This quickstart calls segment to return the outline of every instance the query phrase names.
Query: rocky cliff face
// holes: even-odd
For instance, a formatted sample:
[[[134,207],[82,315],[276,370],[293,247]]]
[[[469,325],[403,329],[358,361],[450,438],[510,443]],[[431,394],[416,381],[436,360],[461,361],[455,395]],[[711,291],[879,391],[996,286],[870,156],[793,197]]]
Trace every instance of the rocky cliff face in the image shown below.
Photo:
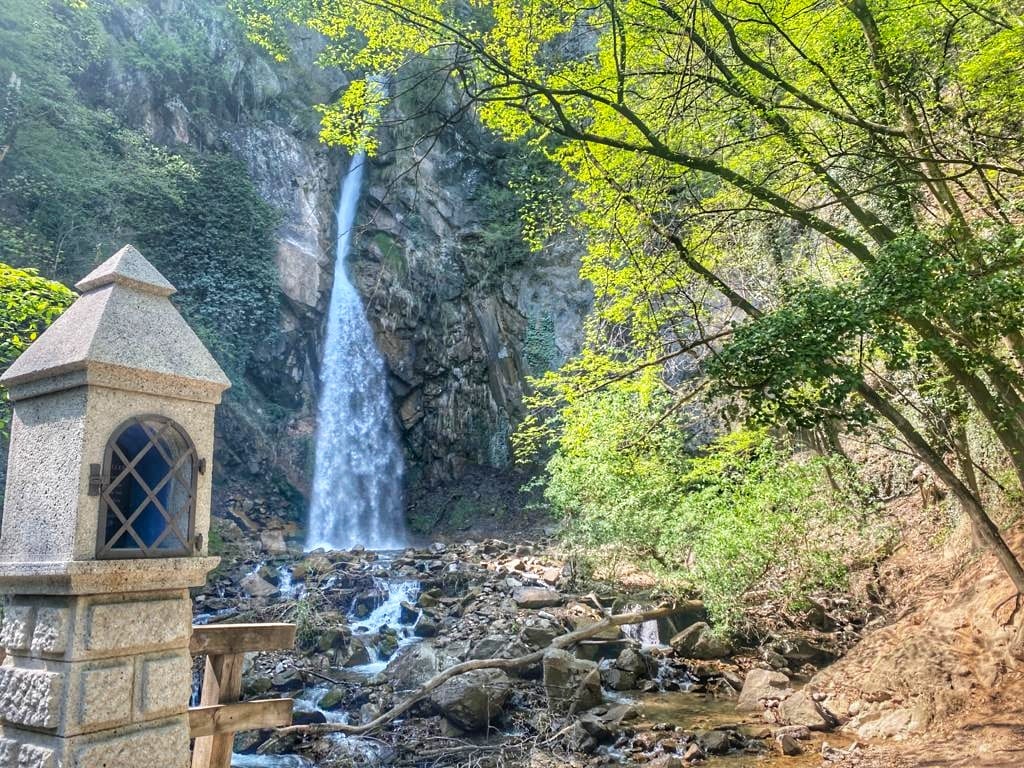
[[[514,206],[488,206],[495,190],[506,193],[510,158],[468,117],[445,130],[425,157],[421,146],[400,150],[409,127],[383,136],[381,157],[372,164],[350,267],[392,376],[390,380],[410,467],[410,483],[428,485],[458,478],[468,465],[503,468],[509,460],[509,433],[520,414],[525,375],[559,363],[576,350],[590,295],[577,279],[574,255],[568,244],[535,254],[510,244],[507,234],[515,228]],[[162,145],[231,152],[244,160],[261,195],[281,212],[276,261],[281,293],[280,324],[221,409],[219,457],[228,492],[278,492],[299,509],[309,487],[320,354],[333,271],[334,203],[346,156],[319,143],[313,105],[326,100],[345,82],[343,73],[315,68],[316,39],[298,40],[294,62],[278,66],[242,39],[235,23],[218,4],[160,0],[115,6],[106,26],[127,49],[151,51],[155,62],[117,56],[83,74],[82,89]],[[161,39],[182,39],[182,27],[191,30],[178,67],[163,66],[172,54],[156,45]],[[504,234],[498,242],[488,236],[498,229]]]
[[[509,164],[517,161],[468,117],[442,132],[426,155],[418,145],[404,150],[406,130],[384,132],[381,159],[373,164],[363,204],[362,231],[352,258],[352,268],[392,375],[391,385],[415,480],[430,485],[459,478],[468,464],[502,470],[510,463],[510,430],[521,417],[525,377],[555,367],[577,351],[590,295],[578,279],[575,253],[569,241],[531,253],[518,236],[516,201],[509,191]]]

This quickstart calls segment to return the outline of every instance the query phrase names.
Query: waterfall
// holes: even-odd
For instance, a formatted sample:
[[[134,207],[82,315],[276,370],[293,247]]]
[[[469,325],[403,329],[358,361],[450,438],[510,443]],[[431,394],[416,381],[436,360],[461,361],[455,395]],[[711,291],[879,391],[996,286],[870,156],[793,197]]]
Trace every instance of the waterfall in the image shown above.
[[[404,546],[405,533],[402,502],[402,456],[389,397],[384,362],[376,348],[360,297],[346,271],[355,217],[360,197],[365,158],[360,152],[353,157],[343,181],[337,209],[338,240],[324,354],[321,372],[314,474],[306,549],[321,547],[340,549],[361,545],[371,549],[397,549]]]

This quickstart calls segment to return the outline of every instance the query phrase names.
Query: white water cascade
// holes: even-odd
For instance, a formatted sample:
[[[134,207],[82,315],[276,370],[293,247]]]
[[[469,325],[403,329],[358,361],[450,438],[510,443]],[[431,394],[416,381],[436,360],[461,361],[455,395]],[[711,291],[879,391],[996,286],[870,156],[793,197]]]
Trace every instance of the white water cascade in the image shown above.
[[[361,192],[365,156],[360,152],[353,157],[343,181],[337,209],[338,241],[321,379],[312,498],[306,547],[344,549],[359,545],[372,549],[398,549],[406,544],[402,504],[402,457],[388,392],[384,362],[375,345],[360,297],[348,275],[347,264],[355,218]]]

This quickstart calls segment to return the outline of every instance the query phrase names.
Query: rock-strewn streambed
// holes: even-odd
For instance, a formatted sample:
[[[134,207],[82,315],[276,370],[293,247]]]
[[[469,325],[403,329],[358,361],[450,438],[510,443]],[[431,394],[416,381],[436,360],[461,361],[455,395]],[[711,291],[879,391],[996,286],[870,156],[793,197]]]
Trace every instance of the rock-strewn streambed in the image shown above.
[[[541,547],[492,541],[383,553],[361,551],[303,553],[289,549],[279,534],[264,533],[258,543],[239,537],[225,563],[195,600],[196,621],[294,621],[298,626],[298,647],[292,652],[256,654],[247,660],[244,675],[245,698],[292,697],[295,701],[295,724],[314,726],[280,735],[269,731],[238,734],[235,747],[238,768],[303,768],[310,766],[381,765],[584,766],[645,764],[662,768],[708,763],[724,766],[819,765],[823,756],[849,761],[858,748],[827,734],[843,720],[828,709],[828,701],[802,682],[856,636],[855,626],[828,605],[814,605],[807,615],[808,626],[768,635],[753,647],[738,648],[712,634],[699,601],[676,602],[666,616],[637,625],[609,626],[571,647],[548,649],[559,636],[592,626],[607,616],[664,603],[657,595],[577,591],[571,566]],[[385,726],[363,735],[329,732],[332,724],[358,725],[372,722],[448,667],[468,661],[525,657],[545,649],[533,662],[512,668],[478,668],[450,679]]]

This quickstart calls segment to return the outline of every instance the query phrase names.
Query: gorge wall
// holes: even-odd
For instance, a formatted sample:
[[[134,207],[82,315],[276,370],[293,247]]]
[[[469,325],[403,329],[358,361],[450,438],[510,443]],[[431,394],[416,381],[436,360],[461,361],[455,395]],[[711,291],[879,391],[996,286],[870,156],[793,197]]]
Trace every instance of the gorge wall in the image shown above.
[[[390,382],[414,489],[458,479],[469,466],[500,470],[509,463],[509,433],[520,414],[525,375],[556,365],[576,351],[590,294],[578,280],[572,241],[531,253],[518,236],[516,202],[507,185],[518,161],[467,116],[444,128],[428,153],[409,137],[430,131],[430,122],[404,121],[381,135],[381,153],[371,162],[350,266],[390,372]],[[218,428],[221,499],[272,504],[297,516],[302,511],[310,483],[318,378],[326,310],[333,275],[334,207],[346,155],[319,142],[315,104],[330,100],[345,83],[345,73],[316,67],[316,37],[296,37],[293,61],[278,64],[247,42],[221,3],[154,0],[132,3],[107,0],[96,12],[109,43],[104,54],[72,76],[78,97],[91,108],[109,111],[118,122],[170,150],[233,155],[243,161],[260,196],[278,212],[275,262],[280,306],[272,332],[250,350],[220,413]],[[132,226],[126,222],[113,237],[132,240]]]

